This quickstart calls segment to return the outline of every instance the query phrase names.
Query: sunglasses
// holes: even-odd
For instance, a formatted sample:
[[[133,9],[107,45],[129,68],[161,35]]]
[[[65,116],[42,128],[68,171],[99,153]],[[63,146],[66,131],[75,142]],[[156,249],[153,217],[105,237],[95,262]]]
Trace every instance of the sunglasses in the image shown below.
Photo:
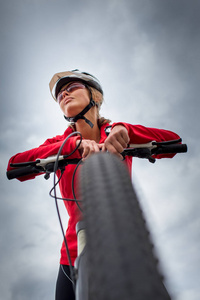
[[[66,91],[68,93],[70,93],[78,89],[85,89],[86,87],[83,83],[79,82],[74,82],[70,84],[65,88],[63,89],[58,93],[56,100],[57,98],[58,103],[60,104],[60,103],[63,99],[66,96],[62,93]]]

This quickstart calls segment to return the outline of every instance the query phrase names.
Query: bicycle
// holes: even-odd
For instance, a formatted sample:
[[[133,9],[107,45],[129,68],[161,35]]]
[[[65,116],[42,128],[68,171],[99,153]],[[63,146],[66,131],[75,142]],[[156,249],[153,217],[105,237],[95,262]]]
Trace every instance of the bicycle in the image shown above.
[[[163,282],[163,278],[158,269],[158,260],[154,252],[154,247],[136,194],[126,167],[118,158],[108,153],[99,153],[91,156],[83,165],[81,169],[80,181],[81,189],[81,200],[77,200],[74,192],[74,199],[77,203],[78,207],[83,211],[83,219],[77,224],[78,254],[75,265],[75,273],[71,272],[75,287],[77,300],[106,300],[122,299],[129,300],[144,300],[149,299],[158,300],[167,300],[171,299],[169,294]],[[60,156],[61,148],[57,156],[31,162],[11,165],[16,169],[7,172],[8,179],[11,179],[30,174],[45,173],[45,179],[49,178],[50,173],[54,172],[54,186],[51,191],[55,192],[53,196],[57,200],[55,189],[57,183],[55,181],[55,173],[58,168],[63,171],[66,165],[71,163],[80,165],[81,160],[76,159],[70,160],[69,155],[64,156]],[[135,157],[148,159],[152,164],[156,160],[154,155],[165,153],[176,153],[187,152],[187,144],[181,144],[181,139],[179,140],[158,143],[153,141],[147,144],[139,145],[131,145],[123,151],[123,156],[129,155]],[[64,233],[61,222],[61,228],[64,236]]]

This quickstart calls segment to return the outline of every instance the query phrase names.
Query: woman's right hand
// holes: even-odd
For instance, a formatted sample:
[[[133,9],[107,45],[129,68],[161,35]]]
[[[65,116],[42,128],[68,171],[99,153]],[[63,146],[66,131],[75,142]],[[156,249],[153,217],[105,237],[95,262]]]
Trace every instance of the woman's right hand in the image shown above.
[[[77,147],[79,144],[78,150],[79,148],[80,153],[82,156],[83,161],[88,158],[91,154],[98,152],[103,148],[103,144],[99,144],[97,143],[93,140],[91,140],[83,139],[80,145],[79,146],[80,140],[77,140],[76,143]]]

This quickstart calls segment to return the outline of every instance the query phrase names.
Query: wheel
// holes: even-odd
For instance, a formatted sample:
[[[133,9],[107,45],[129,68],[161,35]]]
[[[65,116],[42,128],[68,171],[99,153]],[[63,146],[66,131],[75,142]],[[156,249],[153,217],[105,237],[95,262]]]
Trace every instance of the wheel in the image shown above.
[[[125,164],[112,155],[107,153],[99,153],[91,156],[82,167],[81,174],[81,195],[83,202],[84,217],[86,229],[87,251],[87,258],[89,282],[89,300],[145,300],[149,299],[156,300],[169,300],[170,298],[159,273],[157,267],[158,262],[153,253],[153,247],[140,206]]]

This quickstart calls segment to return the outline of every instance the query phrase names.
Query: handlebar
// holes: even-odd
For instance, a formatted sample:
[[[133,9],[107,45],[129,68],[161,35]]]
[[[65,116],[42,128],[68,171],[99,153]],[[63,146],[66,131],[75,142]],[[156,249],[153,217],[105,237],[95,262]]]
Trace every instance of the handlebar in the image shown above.
[[[7,171],[7,177],[9,180],[20,177],[28,175],[37,174],[42,172],[42,170],[39,169],[39,167],[33,166],[25,166],[27,167],[23,167],[12,169],[14,170]],[[44,172],[44,169],[43,171]]]
[[[187,152],[187,145],[185,144],[174,144],[170,145],[164,145],[159,148],[158,148],[154,150],[153,148],[152,152],[153,154],[157,154],[158,156],[158,154],[173,153],[183,153]]]
[[[183,153],[187,152],[187,144],[180,144],[182,140],[180,139],[178,140],[169,141],[163,142],[157,142],[153,141],[145,144],[132,144],[122,152],[123,157],[128,156],[136,157],[141,158],[145,158],[149,160],[149,162],[154,163],[156,160],[154,155],[164,154]],[[45,178],[48,179],[50,173],[54,172],[54,166],[58,156],[53,156],[45,159],[37,159],[34,161],[22,163],[10,164],[10,166],[15,169],[7,171],[7,177],[9,180],[23,176],[37,174],[41,173],[45,173]],[[58,169],[63,170],[69,164],[77,164],[82,159],[70,159],[64,155],[58,157]]]
[[[32,162],[31,162],[11,164],[9,165],[14,168],[14,169],[7,171],[6,175],[9,180],[28,175],[32,175],[42,173],[46,173],[46,177],[44,178],[48,179],[48,174],[52,173],[54,170],[54,165],[56,160],[56,156],[54,156],[54,160],[51,159],[51,162],[49,162],[49,158],[45,159],[37,159],[36,161]],[[69,164],[78,164],[78,162],[82,159],[65,159],[63,155],[62,157],[63,158],[59,160],[58,165],[58,169],[63,169]],[[45,165],[45,161],[46,159],[46,163]]]

